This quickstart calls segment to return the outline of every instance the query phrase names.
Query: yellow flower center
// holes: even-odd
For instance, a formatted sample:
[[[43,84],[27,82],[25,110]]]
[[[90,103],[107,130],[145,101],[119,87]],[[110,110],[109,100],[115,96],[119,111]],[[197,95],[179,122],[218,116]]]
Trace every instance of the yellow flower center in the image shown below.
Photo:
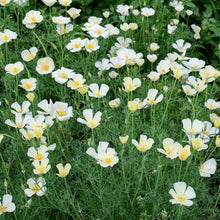
[[[59,116],[66,116],[67,114],[68,113],[64,110],[59,110],[58,112]]]
[[[33,186],[33,189],[35,193],[39,192],[40,189],[39,186]]]
[[[212,105],[211,103],[210,108],[213,109],[214,107],[213,103]]]
[[[125,46],[125,42],[122,42],[121,45],[124,46]]]
[[[17,111],[19,112],[20,113],[21,113],[25,110],[21,109]]]
[[[90,125],[95,125],[95,123],[93,122],[91,122]]]
[[[27,137],[30,138],[32,137],[32,134],[27,134]]]
[[[97,29],[96,28],[95,33],[100,34],[102,34],[102,30],[101,29]]]
[[[43,68],[45,70],[49,70],[49,65],[44,65]]]
[[[140,148],[141,150],[145,150],[147,148],[143,145],[141,145]]]
[[[149,99],[149,103],[153,104],[155,101],[154,99]]]
[[[190,90],[187,89],[186,92],[188,95],[190,92]]]
[[[0,205],[0,212],[4,212],[6,208],[4,205]]]
[[[67,78],[68,76],[68,74],[64,72],[59,75],[61,78]]]
[[[186,198],[182,195],[180,195],[177,197],[178,201],[183,202],[185,199]]]
[[[74,81],[75,86],[79,86],[80,83],[78,81]]]
[[[68,172],[64,171],[63,171],[59,174],[64,175]]]
[[[120,67],[120,65],[121,64],[117,63],[116,62],[115,67]]]
[[[30,59],[34,58],[34,54],[31,54],[27,57]]]
[[[169,147],[166,151],[169,156],[172,152],[172,151]]]
[[[77,44],[76,42],[74,46],[76,47],[74,48],[76,48],[80,47],[79,46],[78,42]]]
[[[96,94],[97,97],[100,97],[101,95],[100,91],[99,93],[98,91]]]
[[[26,83],[25,87],[28,89],[30,89],[32,87],[30,83]]]
[[[19,69],[15,67],[14,66],[13,71],[15,74],[19,72]]]
[[[179,46],[179,49],[182,50],[183,50],[183,46]]]
[[[44,167],[40,167],[38,170],[39,172],[44,173],[46,171]]]
[[[17,127],[21,128],[23,125],[23,123],[21,122],[17,122],[16,125]]]
[[[198,65],[196,64],[194,64],[194,68],[198,68]]]
[[[40,128],[35,128],[33,131],[34,135],[37,137],[41,137],[43,133],[43,130]]]
[[[146,12],[145,15],[148,16],[149,16],[149,12]]]
[[[208,136],[211,134],[209,133],[211,132],[207,131],[202,132]]]
[[[183,153],[182,154],[181,153],[179,157],[181,158],[179,159],[184,159],[186,156],[187,155]]]
[[[194,134],[195,130],[191,128],[190,130],[189,128],[189,132],[193,132]]]
[[[4,35],[4,40],[7,41],[8,40],[8,36],[6,35]]]
[[[165,69],[162,69],[162,72],[165,73],[166,72]]]
[[[93,44],[88,44],[87,47],[91,50],[93,48]]]
[[[66,28],[62,30],[62,34],[63,34],[67,33],[67,29]]]
[[[113,158],[109,157],[105,159],[106,164],[107,163],[111,163],[112,159]]]
[[[43,158],[42,154],[37,154],[35,157],[35,159],[40,160]]]
[[[31,19],[34,23],[36,21],[36,17],[32,17]]]

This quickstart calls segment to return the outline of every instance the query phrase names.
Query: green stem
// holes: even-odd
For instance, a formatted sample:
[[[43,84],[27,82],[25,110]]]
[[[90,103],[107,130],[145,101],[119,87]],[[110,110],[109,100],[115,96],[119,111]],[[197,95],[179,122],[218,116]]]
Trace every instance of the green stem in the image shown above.
[[[45,53],[46,57],[48,57],[48,55],[46,50],[42,42],[35,32],[33,30],[32,32],[34,35],[38,40],[42,46]]]

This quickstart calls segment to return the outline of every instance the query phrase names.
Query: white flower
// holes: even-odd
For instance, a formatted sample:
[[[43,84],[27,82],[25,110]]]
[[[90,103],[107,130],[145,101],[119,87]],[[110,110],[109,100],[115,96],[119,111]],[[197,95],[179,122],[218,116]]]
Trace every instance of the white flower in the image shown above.
[[[62,25],[63,24],[68,24],[70,22],[70,18],[68,17],[59,16],[57,17],[52,17],[52,22],[56,24]]]
[[[44,178],[40,177],[38,178],[37,179],[37,180],[32,179],[34,178],[29,178],[27,181],[28,187],[30,187],[24,190],[24,191],[27,196],[30,197],[35,194],[38,196],[42,196],[46,193],[45,192],[47,189],[45,185],[46,185],[46,182]]]
[[[125,88],[123,90],[126,92],[133,91],[139,87],[141,86],[141,82],[139,78],[135,78],[133,79],[130,77],[125,77],[124,80],[123,84]]]
[[[18,113],[23,114],[25,114],[29,112],[29,106],[32,104],[28,101],[24,101],[21,106],[17,103],[19,102],[14,102],[11,106],[11,108],[15,109],[17,111],[12,110],[10,111],[14,114]]]
[[[124,31],[128,31],[130,29],[130,25],[127,23],[122,23],[124,24],[120,24],[120,29]]]
[[[204,128],[204,123],[202,121],[195,119],[192,123],[191,119],[187,118],[188,119],[184,119],[182,120],[183,126],[183,130],[186,134],[191,135],[195,135],[201,133]]]
[[[63,6],[70,6],[70,5],[72,2],[72,0],[59,0],[59,3]]]
[[[169,72],[170,68],[170,62],[167,60],[161,60],[157,65],[156,69],[158,73],[159,72],[161,74],[165,74]]]
[[[192,24],[191,27],[195,33],[197,33],[201,31],[201,28],[198,26],[194,24]]]
[[[71,8],[66,12],[70,15],[71,18],[75,19],[80,16],[81,9]]]
[[[156,43],[151,43],[150,45],[150,49],[151,51],[155,51],[159,49],[161,47]]]
[[[155,141],[151,138],[147,139],[147,136],[145,135],[140,135],[140,139],[139,143],[134,139],[132,139],[132,144],[135,145],[135,146],[139,151],[144,152],[150,149],[152,146],[154,142]]]
[[[35,78],[29,78],[27,79],[23,79],[20,81],[21,83],[19,86],[26,90],[27,91],[31,92],[29,91],[34,91],[36,89],[36,85],[37,79]]]
[[[157,72],[149,72],[151,73],[146,76],[153,81],[157,81],[160,77],[161,74]]]
[[[213,110],[219,108],[220,108],[220,102],[216,102],[216,101],[212,99],[208,99],[205,103],[205,107],[206,107],[211,110]]]
[[[95,39],[90,40],[86,38],[85,40],[84,38],[84,43],[85,49],[89,52],[95,51],[99,49],[101,47],[98,45],[98,41],[99,40]]]
[[[12,40],[17,38],[17,36],[16,32],[14,32],[8,29],[4,29],[4,32],[0,32],[0,45],[2,45],[2,44],[10,42]]]
[[[153,105],[158,103],[162,101],[163,97],[163,94],[161,94],[156,98],[158,91],[157,89],[149,89],[147,96],[145,100],[146,101],[148,105]]]
[[[117,77],[119,74],[117,72],[113,71],[109,72],[109,77],[113,79]]]
[[[186,145],[184,148],[180,145],[178,149],[178,156],[180,160],[185,161],[191,154],[190,149],[190,145]]]
[[[62,177],[66,177],[68,175],[71,168],[71,164],[69,163],[66,164],[64,168],[63,166],[64,165],[60,163],[56,165],[57,168],[59,172],[59,174],[56,174],[57,176]]]
[[[205,65],[205,61],[201,60],[200,60],[197,58],[191,58],[188,62],[184,61],[183,62],[183,63],[186,67],[192,71],[200,71]]]
[[[116,13],[117,12],[119,13],[123,16],[128,16],[129,14],[129,9],[130,9],[128,5],[124,5],[120,4],[121,5],[117,5]]]
[[[217,163],[215,159],[213,158],[210,159],[205,162],[199,167],[200,175],[200,176],[205,177],[211,177],[211,174],[214,174],[216,170],[217,166]]]
[[[184,182],[177,182],[173,184],[175,191],[173,189],[169,190],[169,194],[171,194],[173,198],[173,199],[168,200],[173,204],[178,204],[186,206],[190,206],[194,204],[193,203],[190,199],[192,199],[196,197],[196,196],[195,192],[191,186],[190,186],[186,188],[186,183]]]
[[[184,44],[184,40],[182,39],[180,39],[175,42],[177,43],[173,43],[172,47],[176,49],[180,52],[185,52],[189,47],[190,49],[191,45],[190,43],[185,43],[185,46]]]
[[[121,103],[119,98],[115,98],[117,99],[112,100],[109,102],[109,106],[112,108],[116,108],[119,107],[120,103]]]
[[[31,157],[32,159],[41,161],[43,158],[47,158],[48,156],[48,151],[47,153],[48,148],[44,145],[41,145],[40,147],[36,149],[33,147],[31,147],[29,148],[27,153],[28,157]]]
[[[193,89],[188,85],[182,85],[182,87],[186,95],[190,96],[194,96],[195,95],[197,91],[194,89]]]
[[[73,113],[72,106],[68,107],[68,103],[58,102],[60,101],[54,103],[54,109],[56,117],[59,121],[63,121],[68,120],[72,117],[73,117]]]
[[[45,174],[50,170],[51,166],[52,165],[48,165],[49,161],[49,159],[48,158],[43,158],[40,162],[39,160],[35,160],[32,162],[32,166],[33,165],[35,169],[33,170],[34,174],[39,174],[37,175],[44,174]]]
[[[99,164],[103,167],[114,166],[117,162],[118,164],[119,159],[115,150],[116,149],[110,148],[108,148],[109,143],[107,142],[99,142],[99,144],[97,150],[97,154],[95,151],[91,146],[86,152],[86,153],[96,159],[98,164]]]
[[[71,51],[69,52],[75,52],[80,51],[83,46],[84,48],[84,40],[83,40],[80,38],[75,38],[77,39],[72,39],[66,46],[67,49]]]
[[[155,54],[151,54],[147,55],[147,60],[148,58],[149,62],[153,63],[154,62],[157,60],[157,55]]]
[[[50,7],[50,6],[54,5],[57,1],[58,0],[42,0],[44,3],[45,4]]]
[[[102,36],[104,38],[108,38],[109,34],[109,30],[97,24],[93,24],[95,25],[92,25],[88,32],[93,38],[99,38],[97,37]]]
[[[61,24],[57,24],[56,29],[57,33],[60,35],[61,35],[71,32],[73,29],[73,25],[71,24],[65,24],[67,25]]]
[[[165,149],[157,148],[158,152],[165,154],[167,158],[173,159],[177,157],[178,157],[178,151],[180,147],[182,147],[178,142],[174,142],[174,140],[170,138],[167,138],[163,140],[163,148]]]
[[[40,11],[30,10],[32,11],[27,12],[25,17],[22,22],[27,28],[32,29],[36,26],[36,24],[41,22],[43,20],[43,16],[42,16]]]
[[[54,69],[55,67],[54,62],[50,57],[46,57],[44,58],[40,58],[37,62],[36,70],[38,73],[42,75],[51,73]]]
[[[125,38],[121,36],[119,37],[117,37],[117,39],[118,43],[115,43],[115,46],[118,48],[125,47],[129,47],[129,44],[133,41],[129,38]]]
[[[186,82],[187,84],[192,85],[197,92],[201,92],[207,88],[207,85],[205,84],[205,80],[202,80],[198,78],[196,78],[193,76],[189,76]]]
[[[22,116],[23,115],[19,113],[15,113],[15,122],[10,121],[12,120],[7,119],[5,122],[5,124],[6,124],[12,127],[18,128],[22,128],[27,124],[28,120],[28,115],[25,115],[24,119]]]
[[[86,109],[84,110],[83,111],[83,116],[84,116],[86,120],[85,120],[81,118],[77,118],[77,121],[80,123],[85,124],[90,128],[92,129],[96,127],[100,124],[101,118],[102,113],[99,110],[94,116],[93,118],[93,110],[91,109]]]
[[[22,63],[21,62],[17,62],[13,64],[7,64],[5,67],[6,72],[12,75],[16,75],[23,71],[24,69],[24,67]]]
[[[81,88],[83,87],[83,83],[87,80],[83,78],[83,75],[79,74],[75,74],[72,76],[72,80],[69,80],[67,84],[67,87],[69,87],[74,90],[77,89]]]
[[[4,6],[10,3],[11,0],[0,0],[0,5]]]
[[[167,26],[168,33],[171,34],[176,30],[177,26],[171,26],[169,23]]]
[[[140,11],[136,9],[131,12],[136,16],[140,14]]]
[[[98,84],[94,83],[92,84],[91,85],[90,83],[89,88],[91,91],[88,91],[88,93],[90,97],[101,98],[105,96],[106,96],[106,95],[109,90],[109,86],[105,84],[101,84],[100,89],[99,88]]]
[[[35,47],[32,47],[28,50],[24,50],[21,52],[21,56],[24,61],[28,62],[34,59],[38,51],[39,50]]]
[[[201,136],[197,136],[199,137],[194,137],[190,138],[191,146],[192,144],[193,149],[199,151],[204,150],[208,148],[208,145],[204,143],[206,143],[210,140],[207,138],[201,138]]]
[[[0,215],[1,215],[5,212],[12,212],[14,211],[16,207],[14,203],[12,201],[12,196],[8,194],[5,194],[3,197],[2,202],[0,202]]]
[[[104,13],[103,11],[103,15],[107,20],[108,16],[109,18],[110,12],[106,11]]]
[[[55,78],[55,81],[61,84],[63,84],[68,81],[68,79],[73,77],[75,73],[74,72],[73,70],[67,68],[61,67],[62,68],[57,70],[53,72],[52,73],[52,77]]]
[[[204,69],[200,69],[199,75],[207,82],[211,82],[215,80],[214,76],[216,75],[216,69],[210,65],[206,66]]]
[[[45,98],[44,100],[43,100],[38,103],[38,107],[45,111],[46,112],[38,111],[37,110],[38,114],[44,114],[42,115],[47,114],[51,114],[49,115],[54,116],[55,114],[54,104],[53,103],[51,99],[49,103],[48,102]]]
[[[146,17],[151,16],[155,14],[155,10],[152,8],[148,8],[146,7],[141,9],[141,14],[145,16]]]

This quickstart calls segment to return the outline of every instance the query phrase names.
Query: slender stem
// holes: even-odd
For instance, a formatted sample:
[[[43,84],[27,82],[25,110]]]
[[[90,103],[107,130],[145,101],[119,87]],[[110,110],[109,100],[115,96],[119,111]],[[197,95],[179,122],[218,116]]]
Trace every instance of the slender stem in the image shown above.
[[[45,53],[46,57],[48,57],[48,55],[46,50],[42,42],[35,32],[33,30],[32,32],[34,35],[38,40],[42,46]]]

